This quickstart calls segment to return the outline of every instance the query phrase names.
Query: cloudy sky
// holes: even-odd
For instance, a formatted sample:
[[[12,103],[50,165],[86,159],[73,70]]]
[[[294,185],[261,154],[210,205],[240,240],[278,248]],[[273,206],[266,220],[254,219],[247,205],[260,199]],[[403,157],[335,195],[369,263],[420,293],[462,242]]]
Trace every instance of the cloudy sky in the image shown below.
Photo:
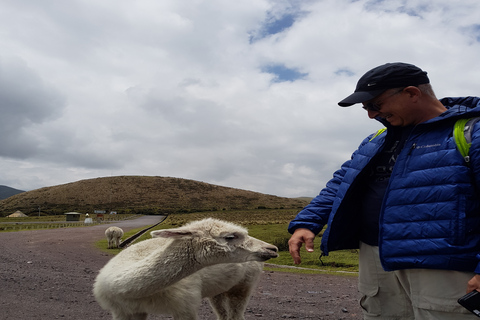
[[[349,0],[100,0],[0,0],[0,184],[23,190],[29,190],[91,178],[124,175],[170,176],[287,197],[316,195],[342,163],[347,160],[364,137],[380,128],[380,124],[369,118],[359,105],[342,109],[336,103],[352,92],[359,77],[376,65],[398,61],[413,63],[427,71],[438,97],[480,95],[480,0],[391,0],[385,1]]]

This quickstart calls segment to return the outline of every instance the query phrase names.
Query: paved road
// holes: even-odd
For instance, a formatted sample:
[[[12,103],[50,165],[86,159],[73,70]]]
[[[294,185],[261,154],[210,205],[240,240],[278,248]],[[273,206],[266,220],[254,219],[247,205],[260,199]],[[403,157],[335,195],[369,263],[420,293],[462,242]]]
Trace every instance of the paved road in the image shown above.
[[[0,233],[0,319],[18,320],[31,319],[67,319],[72,320],[111,319],[110,315],[99,307],[91,292],[93,282],[99,270],[112,256],[95,248],[94,243],[104,237],[104,231],[110,225],[97,225],[86,227]],[[357,302],[356,277],[348,276],[306,275],[298,275],[279,272],[265,272],[246,312],[246,319],[278,320],[283,318],[300,319],[361,319]],[[131,229],[149,226],[158,222],[159,218],[154,216],[144,216],[140,218],[113,223],[126,231]],[[199,311],[200,319],[214,320],[215,318],[206,301]],[[159,319],[173,319],[168,316],[150,316],[148,320]]]

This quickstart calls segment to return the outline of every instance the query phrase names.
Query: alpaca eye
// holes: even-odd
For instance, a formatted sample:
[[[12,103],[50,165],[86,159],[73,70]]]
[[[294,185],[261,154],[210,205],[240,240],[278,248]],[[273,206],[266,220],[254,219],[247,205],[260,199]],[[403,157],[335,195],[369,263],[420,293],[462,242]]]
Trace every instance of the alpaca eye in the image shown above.
[[[228,240],[234,240],[238,238],[237,236],[232,234],[233,235],[229,235],[225,236],[225,239]]]

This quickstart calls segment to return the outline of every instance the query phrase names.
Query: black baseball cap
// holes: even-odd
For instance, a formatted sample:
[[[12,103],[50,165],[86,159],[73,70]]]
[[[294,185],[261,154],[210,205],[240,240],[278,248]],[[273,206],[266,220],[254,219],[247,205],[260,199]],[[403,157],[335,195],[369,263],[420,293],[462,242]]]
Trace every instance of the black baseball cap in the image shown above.
[[[388,63],[377,67],[364,74],[359,80],[356,87],[355,92],[338,103],[340,106],[345,107],[373,99],[388,89],[411,86],[416,86],[421,84],[425,84],[430,82],[426,72],[411,64],[397,62],[395,63]]]

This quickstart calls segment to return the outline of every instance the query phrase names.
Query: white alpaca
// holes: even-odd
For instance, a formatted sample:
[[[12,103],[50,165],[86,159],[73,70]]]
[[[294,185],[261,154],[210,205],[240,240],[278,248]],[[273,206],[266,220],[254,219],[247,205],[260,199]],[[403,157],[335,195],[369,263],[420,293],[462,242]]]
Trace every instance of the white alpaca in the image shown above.
[[[107,237],[108,243],[108,249],[117,248],[119,247],[122,238],[124,234],[123,230],[121,228],[114,226],[107,228],[105,232],[105,236]]]
[[[277,247],[247,235],[246,229],[228,222],[209,218],[191,223],[179,228],[160,230],[151,232],[152,238],[133,245],[112,258],[102,269],[96,279],[93,291],[96,299],[103,308],[111,312],[114,320],[145,320],[149,314],[172,314],[175,320],[190,320],[197,319],[197,311],[203,297],[208,297],[219,320],[243,320],[245,310],[251,294],[257,283],[263,268],[263,261],[277,257]]]

